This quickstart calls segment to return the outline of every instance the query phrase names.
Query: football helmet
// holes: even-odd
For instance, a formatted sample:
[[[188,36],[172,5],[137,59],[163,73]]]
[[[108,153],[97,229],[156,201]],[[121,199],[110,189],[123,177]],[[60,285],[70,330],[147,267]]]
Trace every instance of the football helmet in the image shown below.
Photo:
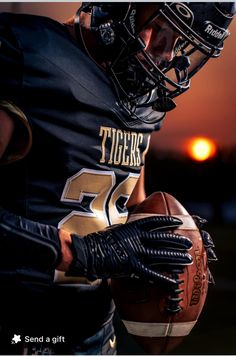
[[[90,2],[83,3],[77,14],[79,19],[81,12],[85,12],[91,15],[91,29],[96,35],[106,54],[105,65],[108,73],[113,83],[120,102],[129,110],[133,108],[150,106],[158,112],[165,112],[171,110],[176,106],[173,99],[187,90],[190,86],[190,80],[210,58],[219,56],[223,48],[224,41],[229,35],[228,27],[232,20],[236,10],[235,2],[174,2],[156,3],[155,10],[138,29],[137,18],[139,12],[150,3],[115,3],[111,2],[101,3]],[[167,23],[174,33],[179,33],[173,49],[173,57],[170,61],[162,60],[157,61],[146,51],[146,45],[141,35],[143,30],[158,19],[162,23]],[[166,44],[170,38],[166,37]]]

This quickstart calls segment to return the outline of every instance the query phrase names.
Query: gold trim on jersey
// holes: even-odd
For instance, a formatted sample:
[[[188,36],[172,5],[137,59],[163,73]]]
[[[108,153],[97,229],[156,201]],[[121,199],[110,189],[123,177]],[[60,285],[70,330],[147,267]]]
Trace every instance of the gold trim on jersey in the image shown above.
[[[8,101],[2,100],[0,102],[0,110],[4,111],[13,118],[15,123],[15,127],[12,140],[11,140],[9,145],[6,151],[0,161],[0,164],[7,164],[21,159],[25,157],[29,152],[32,145],[32,132],[27,118],[23,112],[14,104]]]

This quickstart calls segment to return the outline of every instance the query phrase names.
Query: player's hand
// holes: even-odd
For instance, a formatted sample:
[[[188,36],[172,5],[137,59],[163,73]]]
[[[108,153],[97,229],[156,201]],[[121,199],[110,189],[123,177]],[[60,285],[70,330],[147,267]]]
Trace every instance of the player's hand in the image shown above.
[[[72,248],[74,260],[66,275],[83,275],[90,279],[117,277],[133,277],[144,278],[148,281],[153,282],[162,282],[171,285],[175,285],[176,281],[161,272],[167,267],[174,266],[180,267],[188,265],[192,263],[192,257],[187,251],[191,248],[192,244],[190,240],[186,237],[170,233],[169,231],[181,225],[182,221],[177,218],[169,216],[153,216],[123,224],[114,226],[98,232],[90,234],[82,238],[72,234]]]
[[[216,255],[214,251],[214,248],[215,246],[213,241],[212,238],[208,232],[202,229],[207,222],[207,220],[201,217],[196,215],[192,215],[193,218],[201,234],[204,246],[206,250],[208,259],[209,262],[218,260]]]
[[[218,259],[214,250],[214,248],[215,246],[213,241],[212,238],[208,232],[202,229],[207,222],[207,220],[197,215],[192,215],[193,218],[199,230],[202,237],[203,244],[206,250],[208,261],[209,263],[213,261],[217,261]],[[214,279],[210,270],[209,268],[209,281],[210,283],[214,283]]]

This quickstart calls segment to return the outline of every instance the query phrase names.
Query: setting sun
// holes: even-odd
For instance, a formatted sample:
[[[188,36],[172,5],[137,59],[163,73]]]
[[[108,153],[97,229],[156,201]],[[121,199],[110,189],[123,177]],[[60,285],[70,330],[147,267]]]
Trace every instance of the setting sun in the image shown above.
[[[216,145],[214,141],[208,138],[204,137],[197,137],[190,139],[187,146],[187,152],[188,154],[193,160],[202,161],[206,160],[213,157],[216,153]]]

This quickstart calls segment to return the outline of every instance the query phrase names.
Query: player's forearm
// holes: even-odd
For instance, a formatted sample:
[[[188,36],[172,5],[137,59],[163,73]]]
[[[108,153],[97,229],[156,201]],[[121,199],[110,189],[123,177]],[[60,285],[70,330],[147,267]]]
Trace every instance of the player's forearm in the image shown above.
[[[73,255],[71,249],[72,240],[71,238],[71,234],[65,230],[60,229],[58,232],[61,246],[61,261],[59,265],[57,266],[57,270],[60,270],[66,272],[68,271],[73,260]]]
[[[0,265],[2,269],[11,269],[25,267],[42,269],[43,270],[54,270],[61,262],[62,258],[60,241],[57,228],[47,225],[41,224],[11,213],[0,207]]]

